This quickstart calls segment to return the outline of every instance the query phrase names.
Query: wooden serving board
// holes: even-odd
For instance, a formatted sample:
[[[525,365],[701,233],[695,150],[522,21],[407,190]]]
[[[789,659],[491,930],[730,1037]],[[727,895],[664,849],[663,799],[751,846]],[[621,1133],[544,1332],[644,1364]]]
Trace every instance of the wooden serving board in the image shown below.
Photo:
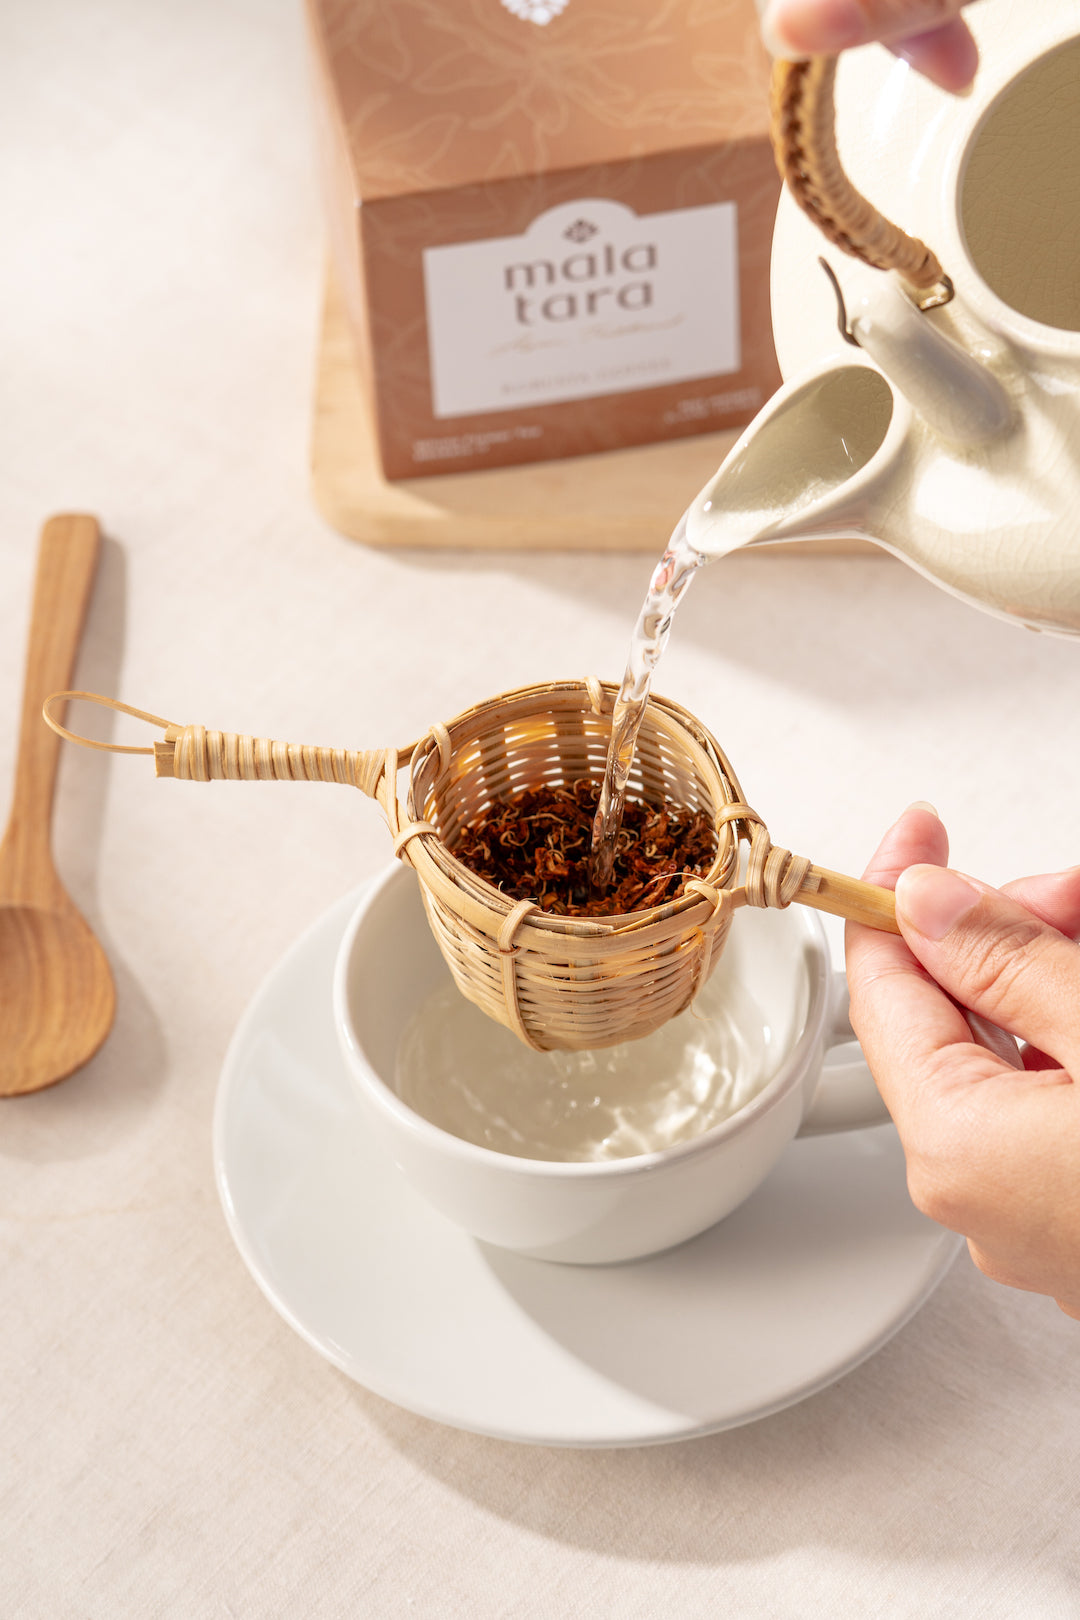
[[[383,477],[344,305],[332,276],[327,277],[318,351],[311,456],[313,496],[319,510],[336,531],[366,544],[391,546],[612,551],[643,551],[659,557],[682,511],[711,476],[738,435],[734,432],[708,434],[655,445],[524,466],[389,482]],[[827,554],[880,551],[861,542],[840,539],[761,548],[761,555],[810,550]]]

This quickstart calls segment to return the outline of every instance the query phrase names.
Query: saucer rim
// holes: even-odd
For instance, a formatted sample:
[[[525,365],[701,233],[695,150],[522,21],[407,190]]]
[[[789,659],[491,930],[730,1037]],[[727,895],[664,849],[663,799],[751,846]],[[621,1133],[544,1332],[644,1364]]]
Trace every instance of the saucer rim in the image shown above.
[[[214,1178],[229,1233],[249,1274],[276,1314],[326,1362],[364,1389],[404,1411],[457,1430],[511,1443],[588,1450],[624,1449],[697,1439],[754,1423],[797,1404],[837,1382],[873,1356],[911,1321],[939,1286],[953,1264],[963,1240],[941,1227],[928,1234],[920,1286],[904,1296],[904,1304],[871,1338],[821,1372],[787,1386],[776,1399],[711,1418],[696,1419],[640,1396],[633,1401],[641,1415],[656,1414],[652,1425],[631,1430],[628,1425],[590,1434],[573,1431],[531,1431],[459,1416],[367,1366],[359,1370],[359,1357],[312,1329],[265,1272],[232,1194],[225,1134],[232,1094],[245,1068],[244,1049],[252,1032],[265,1020],[265,1004],[279,981],[334,929],[335,953],[353,909],[373,880],[368,879],[330,905],[303,930],[260,980],[236,1025],[223,1060],[215,1098],[211,1132]],[[353,1102],[352,1084],[339,1051],[342,1082]],[[662,1264],[664,1255],[654,1255],[625,1266]],[[329,994],[321,1016],[332,1020]],[[553,1262],[522,1260],[523,1265],[552,1266]],[[432,1209],[431,1218],[450,1225]],[[677,1254],[688,1245],[679,1245],[668,1253]],[[574,1272],[593,1268],[566,1266]]]

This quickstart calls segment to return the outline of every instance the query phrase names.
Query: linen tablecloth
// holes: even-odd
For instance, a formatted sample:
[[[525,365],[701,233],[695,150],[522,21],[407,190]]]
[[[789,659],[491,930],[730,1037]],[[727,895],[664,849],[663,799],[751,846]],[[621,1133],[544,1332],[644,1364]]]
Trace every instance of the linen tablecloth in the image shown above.
[[[230,1240],[211,1172],[210,1123],[225,1047],[254,990],[300,932],[390,856],[379,815],[355,795],[328,788],[193,788],[154,781],[148,762],[65,752],[54,833],[58,869],[106,945],[118,979],[119,1014],[108,1044],[84,1071],[51,1091],[0,1105],[0,1612],[10,1620],[242,1617],[762,1616],[1053,1617],[1080,1613],[1077,1541],[1080,1329],[1047,1301],[990,1285],[962,1254],[933,1298],[885,1348],[831,1388],[757,1424],[670,1447],[585,1452],[488,1440],[408,1414],[353,1383],[319,1357],[264,1300]],[[0,789],[9,790],[36,532],[51,511],[95,511],[108,537],[76,680],[171,717],[292,739],[367,745],[403,740],[493,691],[557,674],[618,676],[649,568],[641,557],[373,551],[333,534],[310,503],[306,459],[324,244],[315,182],[301,18],[294,0],[196,0],[181,6],[123,0],[34,0],[0,14],[3,411],[0,547]],[[981,617],[890,560],[752,555],[705,571],[685,604],[657,684],[715,730],[778,840],[830,867],[858,872],[886,825],[915,797],[935,802],[951,830],[956,863],[993,881],[1078,860],[1077,647]]]

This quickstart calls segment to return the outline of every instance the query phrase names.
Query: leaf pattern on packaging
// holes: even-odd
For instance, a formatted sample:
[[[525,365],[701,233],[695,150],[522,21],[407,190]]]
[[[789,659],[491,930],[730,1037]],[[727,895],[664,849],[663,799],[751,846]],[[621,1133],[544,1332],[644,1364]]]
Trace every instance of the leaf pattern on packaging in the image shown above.
[[[321,84],[317,110],[331,239],[386,473],[393,479],[582,454],[744,424],[779,380],[768,320],[769,253],[779,182],[768,138],[768,69],[752,0],[575,0],[542,27],[526,26],[497,0],[308,0]],[[640,216],[732,200],[737,204],[740,273],[741,365],[735,372],[610,395],[444,417],[434,416],[423,263],[425,248],[519,236],[547,209],[598,198],[620,202]]]
[[[315,30],[349,139],[360,192],[365,199],[522,176],[536,169],[570,168],[762,133],[766,130],[768,69],[752,0],[575,0],[541,27],[526,26],[499,0],[309,0]]]
[[[535,25],[544,26],[565,10],[569,0],[500,0],[505,8],[516,16]]]

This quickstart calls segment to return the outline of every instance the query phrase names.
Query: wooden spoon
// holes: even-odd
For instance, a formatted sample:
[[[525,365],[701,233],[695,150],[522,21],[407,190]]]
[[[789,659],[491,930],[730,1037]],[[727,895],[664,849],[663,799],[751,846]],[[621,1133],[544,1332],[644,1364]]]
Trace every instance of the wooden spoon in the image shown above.
[[[91,515],[64,515],[50,518],[42,529],[32,610],[12,808],[0,849],[0,1096],[32,1092],[65,1078],[85,1063],[102,1044],[112,1025],[115,1007],[114,983],[104,951],[57,876],[50,851],[50,829],[60,741],[41,716],[45,696],[69,685],[100,550],[99,526]]]

